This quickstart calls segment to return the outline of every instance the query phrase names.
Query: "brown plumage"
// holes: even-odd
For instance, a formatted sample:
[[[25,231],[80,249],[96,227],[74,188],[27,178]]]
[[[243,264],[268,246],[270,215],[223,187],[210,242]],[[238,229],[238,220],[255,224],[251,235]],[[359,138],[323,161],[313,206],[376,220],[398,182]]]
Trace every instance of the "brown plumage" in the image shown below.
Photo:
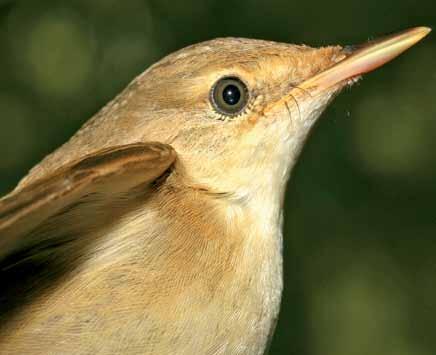
[[[429,29],[417,28],[367,46],[352,53],[338,46],[316,49],[308,47],[245,39],[219,39],[188,47],[163,59],[134,80],[125,90],[79,130],[70,140],[31,170],[14,191],[0,201],[0,354],[263,354],[278,315],[282,284],[281,228],[283,199],[287,180],[309,131],[325,107],[344,86],[353,82],[356,76],[383,64],[409,47],[427,34]],[[247,102],[234,114],[213,99],[215,83],[229,77]]]

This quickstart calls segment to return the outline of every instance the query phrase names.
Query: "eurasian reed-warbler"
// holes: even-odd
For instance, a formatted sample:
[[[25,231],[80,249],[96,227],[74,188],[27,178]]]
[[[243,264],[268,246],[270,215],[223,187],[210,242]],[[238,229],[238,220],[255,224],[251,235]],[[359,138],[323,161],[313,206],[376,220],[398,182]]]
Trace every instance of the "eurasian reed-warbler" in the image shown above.
[[[97,354],[210,355],[263,354],[278,316],[282,287],[282,209],[286,183],[309,132],[324,109],[343,88],[352,84],[363,74],[388,62],[428,34],[429,28],[419,27],[356,47],[333,46],[321,48],[236,38],[217,39],[188,47],[166,57],[141,74],[118,96],[91,119],[66,143],[33,168],[16,189],[0,201],[0,354]]]

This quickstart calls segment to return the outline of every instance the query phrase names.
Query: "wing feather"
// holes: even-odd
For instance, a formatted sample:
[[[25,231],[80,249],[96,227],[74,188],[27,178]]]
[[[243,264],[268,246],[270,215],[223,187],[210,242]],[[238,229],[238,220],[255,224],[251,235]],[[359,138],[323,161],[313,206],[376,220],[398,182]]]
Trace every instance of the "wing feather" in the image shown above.
[[[138,185],[152,182],[161,176],[175,161],[176,153],[172,147],[165,144],[151,142],[149,143],[138,143],[114,147],[95,152],[58,169],[51,174],[7,195],[0,200],[0,259],[12,251],[19,242],[21,237],[29,233],[43,222],[58,212],[79,201],[82,197],[94,192],[112,194],[128,190]]]

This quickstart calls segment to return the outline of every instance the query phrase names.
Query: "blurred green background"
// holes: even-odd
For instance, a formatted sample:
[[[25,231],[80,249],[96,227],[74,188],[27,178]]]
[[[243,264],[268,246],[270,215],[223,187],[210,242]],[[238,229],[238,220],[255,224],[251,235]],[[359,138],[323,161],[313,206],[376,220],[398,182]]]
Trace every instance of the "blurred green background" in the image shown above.
[[[325,114],[308,142],[288,189],[285,230],[285,289],[280,320],[272,346],[272,354],[325,355],[436,355],[436,130],[436,36],[432,35],[410,51],[341,95]],[[436,2],[405,0],[258,1],[128,0],[24,1],[0,0],[0,193],[7,193],[35,163],[66,140],[94,113],[123,88],[134,77],[159,58],[188,44],[220,36],[239,36],[315,45],[360,43],[379,35],[417,25],[434,25],[436,21]]]

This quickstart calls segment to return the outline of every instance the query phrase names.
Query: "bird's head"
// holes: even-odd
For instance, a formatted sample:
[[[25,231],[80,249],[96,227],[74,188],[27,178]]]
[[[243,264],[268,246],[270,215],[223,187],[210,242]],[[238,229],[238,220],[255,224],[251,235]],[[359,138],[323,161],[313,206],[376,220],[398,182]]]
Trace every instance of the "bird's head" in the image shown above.
[[[52,160],[70,159],[100,148],[136,142],[157,141],[170,144],[175,148],[188,176],[194,181],[215,191],[230,193],[243,196],[262,186],[283,186],[309,132],[314,123],[331,100],[341,89],[355,81],[360,75],[378,67],[395,57],[427,35],[430,30],[424,27],[419,27],[357,47],[333,46],[318,48],[257,40],[230,38],[218,39],[187,47],[164,58],[135,79],[116,99],[109,104],[74,137]],[[265,188],[263,193],[273,193]]]
[[[426,28],[416,28],[358,47],[346,47],[334,46],[319,48],[255,40],[228,38],[213,40],[188,47],[170,55],[154,65],[135,80],[116,102],[114,116],[120,122],[128,123],[124,131],[140,141],[159,141],[171,144],[177,151],[189,174],[194,180],[220,192],[244,194],[259,186],[267,185],[282,186],[313,124],[331,100],[341,89],[355,81],[360,75],[378,67],[395,57],[418,41],[430,31]]]

